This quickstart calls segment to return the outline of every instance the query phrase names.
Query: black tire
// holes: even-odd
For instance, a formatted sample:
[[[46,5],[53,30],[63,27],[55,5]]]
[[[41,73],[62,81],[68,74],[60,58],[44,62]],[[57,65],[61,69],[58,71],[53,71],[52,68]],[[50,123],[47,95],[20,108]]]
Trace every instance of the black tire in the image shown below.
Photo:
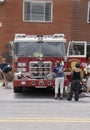
[[[22,93],[22,87],[15,87],[13,88],[14,92],[15,93]]]

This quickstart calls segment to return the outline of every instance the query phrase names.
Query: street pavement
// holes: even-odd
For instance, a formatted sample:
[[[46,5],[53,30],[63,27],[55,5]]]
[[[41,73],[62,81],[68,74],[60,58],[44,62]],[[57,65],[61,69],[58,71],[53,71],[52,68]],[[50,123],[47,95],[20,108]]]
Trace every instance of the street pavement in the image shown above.
[[[44,130],[88,130],[90,129],[90,97],[83,97],[77,102],[74,101],[74,99],[71,101],[67,101],[65,97],[63,100],[59,100],[61,99],[56,100],[54,98],[54,93],[51,92],[53,91],[45,91],[44,88],[41,92],[39,88],[37,91],[34,91],[26,92],[19,94],[21,93],[15,94],[13,91],[13,84],[11,83],[9,83],[10,88],[0,87],[0,130]],[[85,94],[84,92],[83,95]]]
[[[0,100],[2,100],[2,96],[4,101],[5,100],[10,100],[10,99],[16,100],[15,96],[17,96],[17,97],[21,95],[20,93],[18,94],[14,94],[13,89],[13,83],[12,82],[8,82],[10,83],[8,84],[9,88],[6,88],[3,86],[0,87]],[[89,104],[90,100],[90,94],[89,92],[88,96],[86,92],[82,92],[81,96],[80,97],[78,102],[88,102]],[[54,99],[54,94],[52,94],[50,98],[49,96],[49,99],[48,98],[48,97],[44,100],[46,100]],[[66,98],[66,97],[61,101],[65,101],[63,102],[67,101]],[[32,94],[32,97],[35,96],[36,92],[33,96]],[[74,100],[73,98],[71,102],[75,101]],[[33,98],[31,99],[35,100],[37,99]],[[7,91],[11,92],[8,94]],[[52,100],[55,102],[56,102],[56,100]],[[25,94],[29,95],[26,93],[25,93]],[[4,94],[6,96],[3,96]],[[44,93],[44,95],[45,95],[45,94]],[[42,94],[42,96],[43,96],[43,95]],[[53,96],[53,97],[52,98],[52,96]],[[12,97],[13,98],[11,98],[11,97]],[[25,98],[25,97],[24,96],[24,98]],[[21,99],[22,101],[22,98]],[[57,100],[58,102],[58,99]],[[68,102],[69,102],[69,101],[68,100]]]

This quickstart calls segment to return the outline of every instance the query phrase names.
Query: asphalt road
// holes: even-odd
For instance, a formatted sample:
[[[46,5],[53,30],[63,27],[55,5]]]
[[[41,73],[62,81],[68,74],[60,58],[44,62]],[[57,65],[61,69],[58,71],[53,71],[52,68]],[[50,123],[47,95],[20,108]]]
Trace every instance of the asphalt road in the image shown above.
[[[12,84],[10,89],[6,89],[3,87],[0,88],[0,130],[44,130],[88,130],[90,129],[90,97],[86,97],[82,98],[77,102],[76,103],[73,99],[71,102],[66,100],[66,98],[65,98],[62,100],[54,100],[54,92],[51,90],[40,89],[22,93],[23,94],[17,94],[13,93]]]

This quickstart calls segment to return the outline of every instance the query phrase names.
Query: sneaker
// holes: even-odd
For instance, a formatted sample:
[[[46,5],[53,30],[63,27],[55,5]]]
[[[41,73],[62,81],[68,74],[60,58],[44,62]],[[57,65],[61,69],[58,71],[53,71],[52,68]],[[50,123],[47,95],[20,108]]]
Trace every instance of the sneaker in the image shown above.
[[[62,97],[60,97],[60,100],[62,100]]]
[[[78,102],[78,98],[77,100],[75,99],[76,102]]]
[[[63,94],[60,94],[60,100],[64,99],[63,98]]]
[[[71,99],[69,98],[66,99],[69,101],[71,101]]]
[[[57,99],[57,95],[56,93],[54,98]]]
[[[90,94],[89,93],[85,93],[85,96],[88,97],[90,96]]]

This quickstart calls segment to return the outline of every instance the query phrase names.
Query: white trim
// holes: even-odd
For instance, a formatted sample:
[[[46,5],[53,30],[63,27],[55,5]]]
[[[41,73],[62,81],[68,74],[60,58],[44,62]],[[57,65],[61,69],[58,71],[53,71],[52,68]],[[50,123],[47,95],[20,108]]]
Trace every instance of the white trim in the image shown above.
[[[90,1],[88,1],[88,5],[87,16],[87,23],[90,23],[89,18],[90,20],[89,16],[90,16],[89,12],[90,8]]]

